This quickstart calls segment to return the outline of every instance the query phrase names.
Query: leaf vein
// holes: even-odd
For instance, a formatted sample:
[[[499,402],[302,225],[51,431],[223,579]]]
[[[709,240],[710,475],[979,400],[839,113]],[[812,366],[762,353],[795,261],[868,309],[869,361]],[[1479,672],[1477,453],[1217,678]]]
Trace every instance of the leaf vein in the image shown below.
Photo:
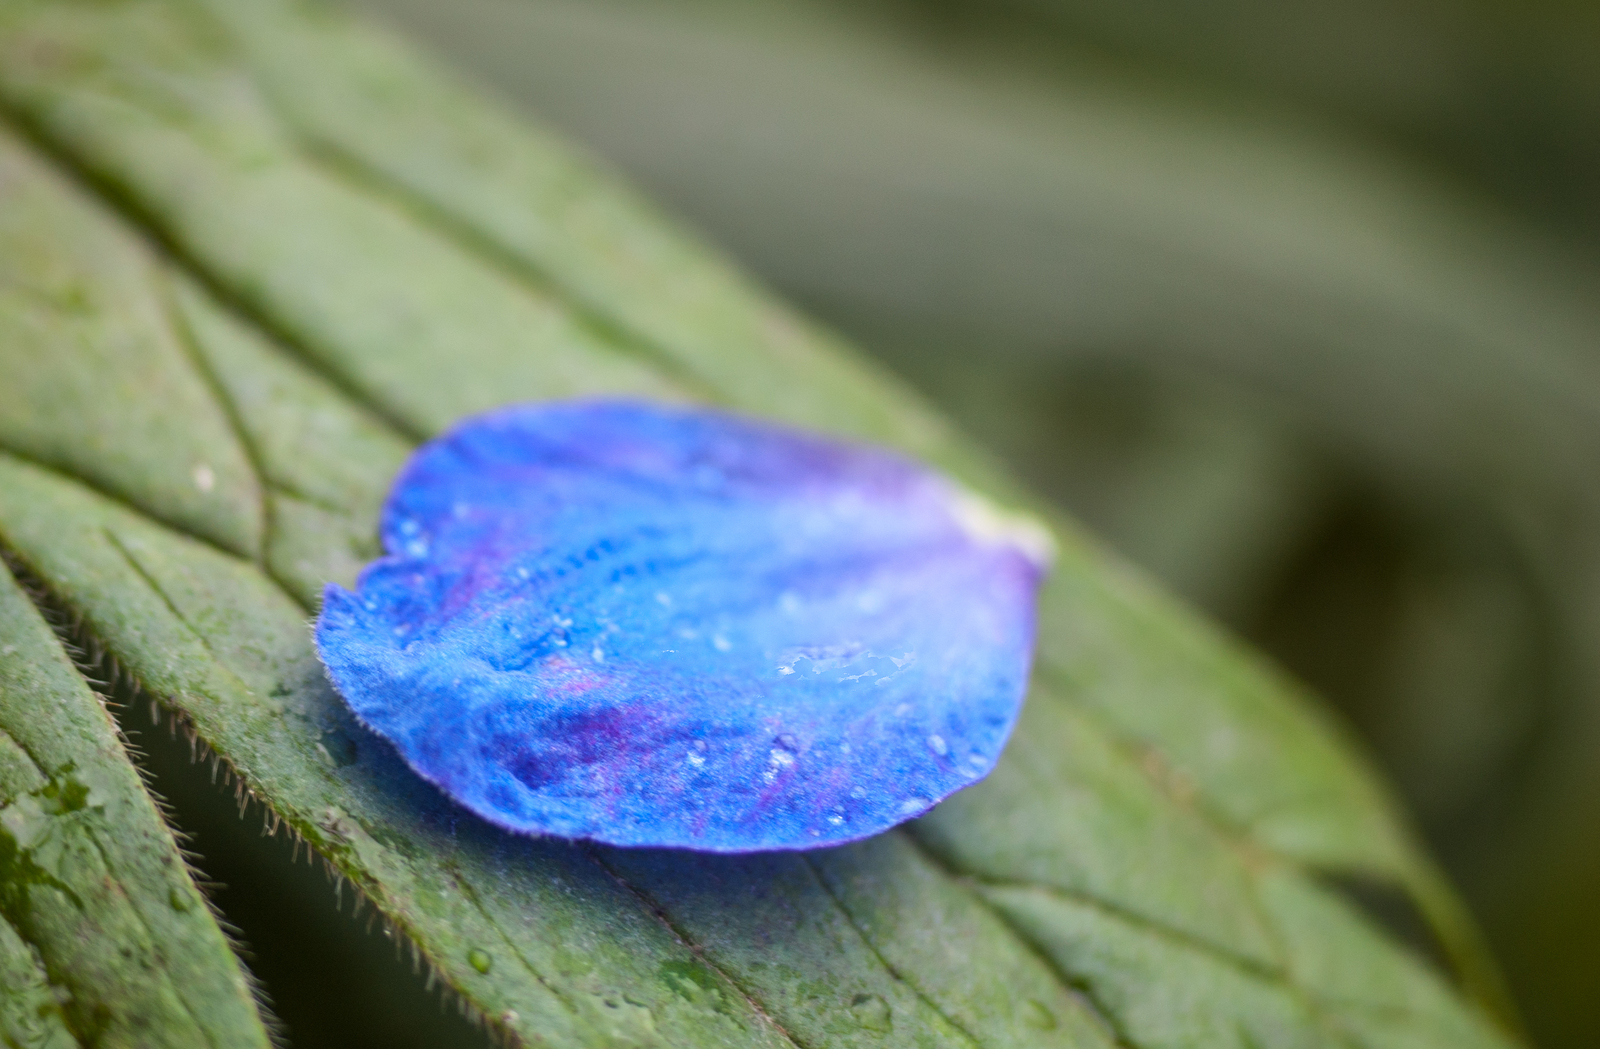
[[[902,972],[883,955],[875,944],[817,869],[815,862],[808,856],[800,855],[813,879],[827,896],[831,904],[844,918],[868,950],[890,976],[910,989],[916,997],[976,1046],[983,1046],[984,1042],[953,1017],[949,1016],[942,1008],[924,989]]]
[[[659,370],[698,398],[716,402],[728,400],[712,383],[657,346],[648,336],[632,332],[621,322],[584,302],[580,296],[518,253],[499,244],[410,187],[395,180],[337,142],[306,134],[291,117],[280,111],[277,115],[293,130],[297,156],[330,177],[352,186],[370,197],[384,201],[411,220],[533,292],[557,299],[577,324],[601,338],[609,346]]]
[[[369,398],[335,371],[329,369],[302,345],[299,340],[208,271],[135,196],[92,168],[60,143],[52,140],[43,128],[24,111],[0,96],[0,124],[44,155],[90,195],[101,201],[144,237],[171,263],[197,282],[218,301],[251,322],[277,346],[286,348],[297,363],[313,371],[353,402],[360,405],[415,444],[428,437],[380,402]]]
[[[213,1046],[217,1044],[212,1032],[202,1023],[192,1007],[184,990],[173,981],[170,974],[166,974],[166,982],[171,985],[176,999],[193,1025],[202,1032],[208,1044]],[[159,944],[159,939],[150,926],[141,908],[123,891],[123,896],[146,938],[153,946]],[[116,866],[96,834],[85,828],[86,835],[100,857],[102,863],[107,871],[114,871]],[[118,882],[117,889],[122,892],[122,886]]]
[[[470,881],[457,870],[456,883],[487,924],[496,931],[513,955],[534,980],[549,991],[575,1017],[579,1015],[576,1004],[566,992],[546,978],[529,960],[513,939],[504,932],[490,914]],[[460,988],[455,989],[466,996]]]
[[[0,454],[86,489],[148,525],[199,543],[213,552],[237,562],[260,568],[255,562],[240,557],[237,552],[221,546],[212,540],[155,517],[144,509],[130,502],[123,496],[106,488],[94,481],[58,464],[43,461],[4,442],[0,442]]]
[[[38,944],[27,936],[8,915],[0,910],[0,919],[28,949],[29,957],[37,973],[42,976],[47,987],[57,994],[70,998],[70,989],[58,981],[45,962]],[[80,1047],[91,1045],[89,1032],[82,1029],[74,1022],[74,1011],[58,1008],[56,1014]]]
[[[1291,982],[1285,969],[1272,967],[1223,948],[1202,938],[1152,919],[1136,911],[1092,894],[1025,880],[994,879],[967,875],[974,884],[985,888],[1035,891],[1095,910],[1126,925],[1132,926],[1169,942],[1206,955],[1254,978],[1284,984]]]
[[[969,895],[977,904],[996,918],[1021,946],[1049,970],[1065,990],[1085,1003],[1093,1017],[1109,1032],[1119,1049],[1139,1049],[1115,1019],[1114,1014],[1092,991],[1085,982],[1067,973],[1050,957],[1036,946],[1032,938],[979,893],[972,891],[971,886],[977,883],[977,879],[956,870],[923,843],[913,829],[904,835],[911,845],[933,866]]]
[[[602,858],[594,847],[585,845],[584,851],[593,862],[622,888],[636,899],[644,909],[655,917],[674,937],[700,961],[740,993],[755,1014],[768,1024],[787,1041],[799,1049],[812,1049],[789,1031],[769,1012],[753,992],[715,962],[709,955],[704,946],[693,939],[687,932],[672,921],[662,906],[645,892],[632,884]]]
[[[260,504],[260,541],[253,560],[265,568],[267,551],[270,547],[275,522],[271,501],[267,496],[267,473],[261,452],[244,425],[238,407],[200,351],[192,327],[174,300],[170,289],[163,280],[155,291],[161,302],[162,311],[188,363],[217,404],[232,431],[253,473]]]

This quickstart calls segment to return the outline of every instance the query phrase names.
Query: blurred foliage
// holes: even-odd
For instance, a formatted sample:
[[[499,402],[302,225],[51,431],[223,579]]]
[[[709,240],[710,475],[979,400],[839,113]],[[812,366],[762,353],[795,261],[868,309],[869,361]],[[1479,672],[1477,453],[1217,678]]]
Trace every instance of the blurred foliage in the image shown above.
[[[582,139],[704,228],[785,292],[848,332],[941,401],[964,425],[1137,561],[1271,651],[1343,709],[1396,781],[1488,928],[1542,1046],[1588,1046],[1600,1018],[1600,686],[1599,304],[1594,297],[1600,241],[1600,8],[1574,2],[1300,0],[1290,3],[1067,0],[701,3],[365,0],[513,99]]]
[[[1213,0],[1204,4],[1175,0],[999,0],[880,0],[886,9],[963,36],[1028,37],[1059,49],[1063,60],[1088,53],[1163,79],[1312,109],[1486,190],[1555,229],[1594,240],[1600,233],[1600,141],[1593,132],[1600,120],[1600,8],[1580,0],[1303,0]]]

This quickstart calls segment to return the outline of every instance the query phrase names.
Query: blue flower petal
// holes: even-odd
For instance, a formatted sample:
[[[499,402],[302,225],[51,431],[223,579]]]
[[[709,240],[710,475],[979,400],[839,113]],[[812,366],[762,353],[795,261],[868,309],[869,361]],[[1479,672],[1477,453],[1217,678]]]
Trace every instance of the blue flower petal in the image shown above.
[[[1034,594],[1046,566],[1048,538],[1038,526],[1006,518],[946,479],[895,455],[709,410],[606,401],[514,406],[471,419],[417,451],[394,485],[381,522],[387,556],[367,566],[354,593],[330,584],[316,629],[317,648],[337,688],[364,722],[394,743],[411,766],[461,804],[506,829],[634,846],[670,846],[720,852],[813,848],[866,837],[917,815],[991,770],[1019,712],[1031,659]]]

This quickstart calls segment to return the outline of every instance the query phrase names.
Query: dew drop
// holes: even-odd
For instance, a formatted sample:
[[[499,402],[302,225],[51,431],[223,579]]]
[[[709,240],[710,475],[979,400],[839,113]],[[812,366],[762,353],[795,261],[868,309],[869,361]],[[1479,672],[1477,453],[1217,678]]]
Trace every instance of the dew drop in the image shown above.
[[[892,1018],[890,1005],[879,995],[862,993],[854,995],[850,1004],[850,1012],[855,1021],[862,1029],[882,1034],[890,1032],[892,1028]]]
[[[202,493],[209,493],[214,489],[216,480],[215,473],[209,465],[203,463],[196,466],[193,471],[192,478],[195,487]]]
[[[769,784],[775,781],[779,773],[795,764],[798,744],[794,736],[785,732],[776,737],[769,751],[767,767],[762,775],[763,781]]]
[[[705,966],[695,962],[670,961],[662,964],[659,971],[662,981],[675,994],[692,1005],[724,1013],[730,1012],[730,1004],[715,975]]]
[[[188,895],[177,888],[172,888],[169,893],[169,903],[174,911],[182,913],[189,911],[191,908],[191,901]]]
[[[943,737],[937,734],[932,734],[927,739],[928,745],[935,753],[941,757],[945,756],[949,753],[949,749],[948,745]]]
[[[492,957],[485,951],[478,948],[473,948],[468,951],[467,959],[472,968],[481,974],[487,974],[492,966]]]
[[[357,756],[357,744],[340,729],[331,729],[323,732],[319,738],[317,749],[333,767],[342,767],[355,763]]]

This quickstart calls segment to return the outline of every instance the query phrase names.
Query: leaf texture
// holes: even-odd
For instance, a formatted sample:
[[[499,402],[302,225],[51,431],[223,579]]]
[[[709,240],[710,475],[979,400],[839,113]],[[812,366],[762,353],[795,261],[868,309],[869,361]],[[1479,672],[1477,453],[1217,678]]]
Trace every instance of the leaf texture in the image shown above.
[[[243,970],[189,874],[175,842],[118,739],[113,723],[23,589],[6,571],[0,574],[0,895],[0,1044],[45,1047],[267,1046],[268,1040]]]
[[[330,11],[274,2],[142,0],[105,4],[0,0],[0,102],[14,130],[0,133],[0,362],[28,385],[0,392],[0,543],[151,694],[187,720],[273,814],[356,885],[466,1000],[520,1041],[548,1045],[1505,1046],[1485,1016],[1321,882],[1322,872],[1356,872],[1412,893],[1471,977],[1472,934],[1365,766],[1297,690],[1057,521],[1066,550],[1041,603],[1038,674],[1018,731],[994,775],[905,830],[821,854],[729,857],[588,847],[506,835],[447,803],[356,723],[325,682],[305,625],[325,581],[347,584],[375,550],[376,507],[408,449],[463,414],[500,403],[599,392],[719,403],[909,450],[1001,499],[1027,499],[914,398],[764,295],[570,149],[450,84],[387,38]]]

